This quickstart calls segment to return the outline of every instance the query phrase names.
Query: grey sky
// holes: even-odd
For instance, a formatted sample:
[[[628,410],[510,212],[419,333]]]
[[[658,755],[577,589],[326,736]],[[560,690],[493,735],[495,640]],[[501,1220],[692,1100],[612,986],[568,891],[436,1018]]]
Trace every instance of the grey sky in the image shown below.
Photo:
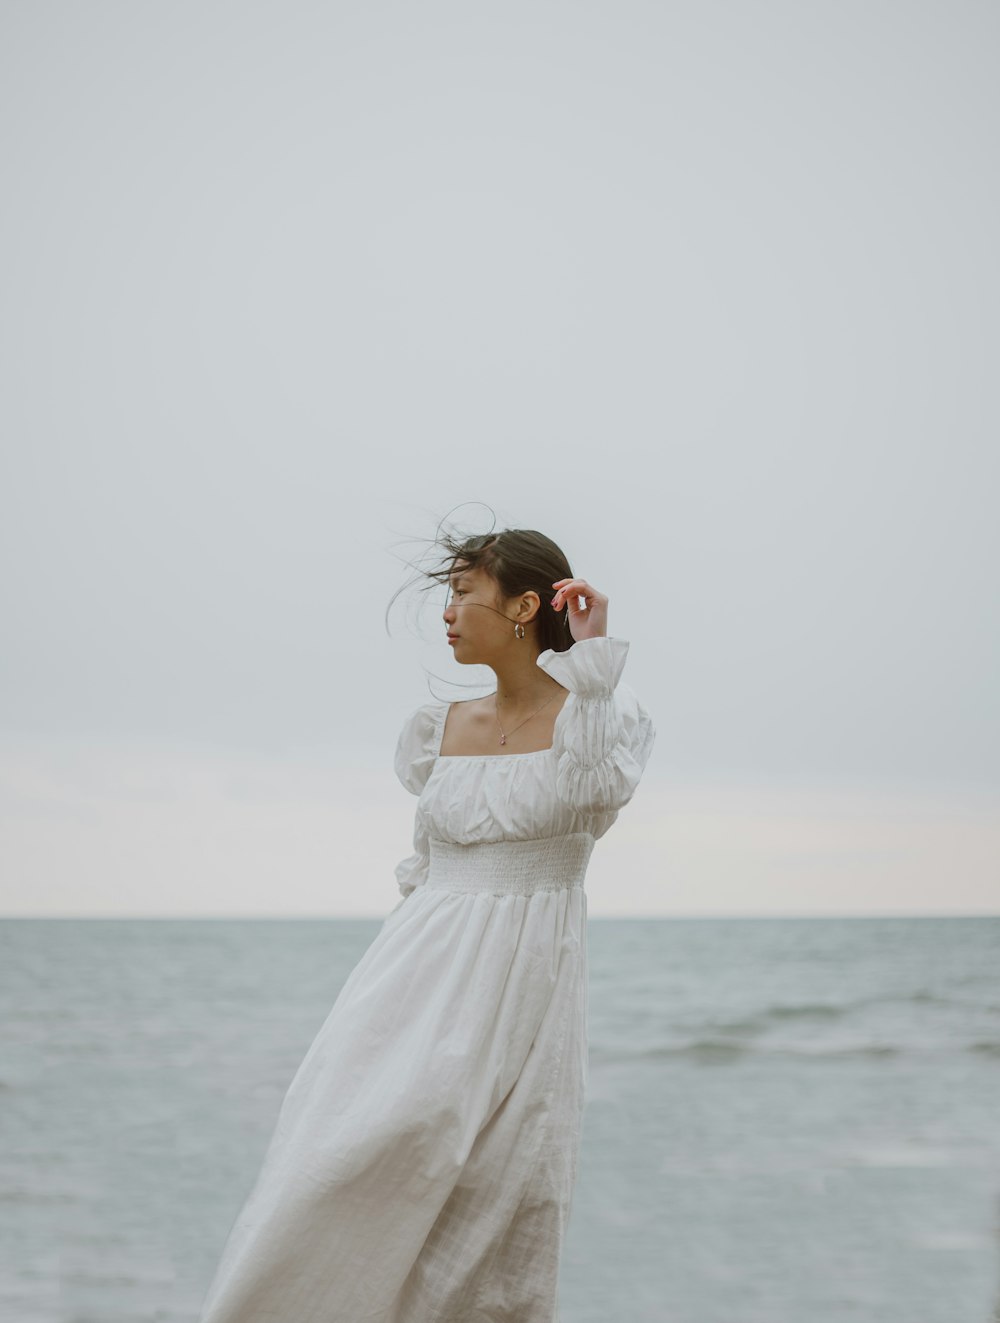
[[[365,767],[373,778],[365,806],[384,855],[374,856],[364,913],[396,903],[386,866],[408,852],[413,803],[390,775],[393,742],[406,712],[429,696],[422,667],[462,682],[491,677],[456,666],[445,644],[438,593],[424,608],[422,640],[393,612],[390,638],[382,614],[405,574],[403,537],[428,537],[463,502],[488,502],[500,523],[543,529],[610,599],[609,631],[631,641],[626,677],[653,712],[659,737],[648,777],[604,849],[630,849],[642,815],[711,812],[712,794],[903,797],[913,821],[927,823],[929,801],[953,826],[980,907],[1000,908],[997,540],[1000,11],[984,5],[485,6],[6,4],[0,9],[0,818],[10,861],[0,910],[114,908],[100,880],[132,870],[126,909],[169,911],[168,880],[134,881],[163,851],[135,851],[111,867],[111,836],[136,825],[123,767],[143,767],[139,795],[164,794],[158,832],[189,812],[197,771],[235,758],[268,788],[322,766],[310,822],[274,824],[275,857],[325,822],[332,838],[313,838],[342,899],[345,880],[329,850],[365,851],[327,797]],[[239,898],[225,867],[260,851],[240,818],[212,858],[213,906]],[[905,909],[897,871],[870,862],[853,874]],[[917,898],[929,907],[954,897],[955,878],[936,865]],[[704,887],[706,908],[749,856],[737,853]],[[76,838],[94,784],[105,785],[100,821]],[[187,832],[187,877],[207,868],[208,848]],[[280,912],[284,884],[261,879],[261,907]],[[780,892],[765,867],[746,905]],[[487,510],[464,505],[456,517],[478,532]]]

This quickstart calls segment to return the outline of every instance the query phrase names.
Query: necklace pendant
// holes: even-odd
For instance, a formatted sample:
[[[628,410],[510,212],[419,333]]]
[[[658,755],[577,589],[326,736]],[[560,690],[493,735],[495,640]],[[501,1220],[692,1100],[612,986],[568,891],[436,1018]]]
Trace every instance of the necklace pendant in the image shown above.
[[[501,733],[500,744],[503,745],[506,743],[506,737],[503,733],[502,735]]]

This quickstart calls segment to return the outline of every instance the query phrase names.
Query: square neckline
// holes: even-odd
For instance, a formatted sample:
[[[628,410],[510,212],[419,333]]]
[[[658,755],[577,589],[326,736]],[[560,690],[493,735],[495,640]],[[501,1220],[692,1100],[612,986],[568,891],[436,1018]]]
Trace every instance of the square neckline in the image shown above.
[[[440,753],[448,713],[452,704],[443,700],[439,705],[440,709],[435,744],[435,765],[440,762],[452,759],[459,761],[474,760],[496,760],[529,758],[552,753],[555,748],[555,730],[572,696],[572,691],[569,691],[556,717],[553,729],[553,744],[543,749],[504,754],[444,754]]]
[[[516,758],[527,758],[553,752],[554,746],[549,746],[545,749],[504,754],[454,754],[446,755],[439,752],[436,756],[436,761],[480,759],[485,760],[500,760]]]

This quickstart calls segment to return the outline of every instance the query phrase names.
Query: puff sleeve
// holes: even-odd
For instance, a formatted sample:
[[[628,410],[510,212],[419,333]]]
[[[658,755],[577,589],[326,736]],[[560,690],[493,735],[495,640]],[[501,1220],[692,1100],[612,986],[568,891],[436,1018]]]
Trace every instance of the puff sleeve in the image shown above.
[[[437,727],[441,714],[440,705],[431,703],[416,709],[406,720],[398,738],[394,760],[394,770],[402,785],[413,794],[420,795],[433,767],[437,750]],[[404,901],[415,888],[426,881],[429,868],[429,854],[428,831],[426,820],[418,804],[415,819],[413,842],[414,852],[396,866],[395,875]]]
[[[436,758],[435,738],[440,704],[430,703],[417,708],[405,721],[398,738],[394,759],[394,770],[402,785],[413,794],[420,795],[428,779]]]
[[[617,811],[632,799],[653,747],[656,733],[651,718],[628,685],[620,682],[630,643],[622,638],[600,636],[577,641],[566,651],[545,650],[536,658],[537,665],[570,691],[555,724],[553,746],[557,756],[556,791],[561,800],[578,811],[596,813]]]

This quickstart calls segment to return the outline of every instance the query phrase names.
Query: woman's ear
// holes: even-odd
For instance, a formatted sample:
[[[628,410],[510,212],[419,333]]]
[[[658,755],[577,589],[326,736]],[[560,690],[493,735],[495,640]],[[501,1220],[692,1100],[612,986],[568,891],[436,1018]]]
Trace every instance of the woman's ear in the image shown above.
[[[538,594],[531,589],[520,595],[517,604],[516,619],[523,623],[529,622],[536,617],[541,605],[541,600]]]

